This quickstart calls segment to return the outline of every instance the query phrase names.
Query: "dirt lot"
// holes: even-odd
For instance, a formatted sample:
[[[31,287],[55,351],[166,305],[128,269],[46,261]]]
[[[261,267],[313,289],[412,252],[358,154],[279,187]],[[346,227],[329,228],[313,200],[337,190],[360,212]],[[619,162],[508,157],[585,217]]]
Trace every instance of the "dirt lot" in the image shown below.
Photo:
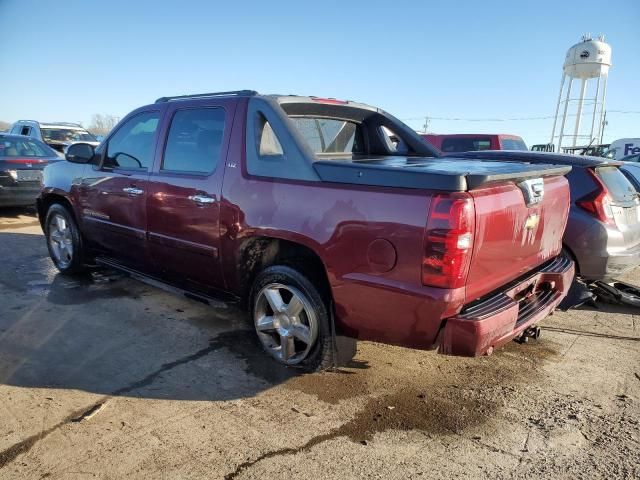
[[[46,254],[45,244],[35,217],[21,210],[0,210],[0,478],[267,478],[520,478],[640,478],[640,322],[632,310],[610,306],[557,313],[544,321],[541,341],[523,346],[512,344],[488,358],[462,359],[365,342],[359,343],[356,358],[339,372],[299,376],[274,364],[258,347],[241,312],[227,306],[214,309],[110,272],[97,272],[85,279],[71,280],[57,276]],[[640,285],[640,272],[627,278]]]

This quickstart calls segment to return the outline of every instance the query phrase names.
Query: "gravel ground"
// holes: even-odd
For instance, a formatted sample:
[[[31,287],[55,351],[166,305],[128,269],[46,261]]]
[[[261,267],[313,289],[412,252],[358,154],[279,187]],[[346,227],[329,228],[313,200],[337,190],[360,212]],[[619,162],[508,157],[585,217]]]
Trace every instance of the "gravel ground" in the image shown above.
[[[257,345],[243,313],[232,307],[212,308],[180,297],[106,270],[75,281],[57,276],[48,258],[43,237],[33,214],[18,209],[0,211],[0,414],[0,478],[199,478],[260,479],[280,477],[343,478],[640,478],[640,324],[635,310],[608,305],[556,313],[543,322],[543,338],[527,345],[512,344],[488,357],[476,359],[455,358],[368,342],[358,342],[356,357],[337,372],[304,375],[276,366]],[[628,281],[640,285],[640,271],[627,276]]]

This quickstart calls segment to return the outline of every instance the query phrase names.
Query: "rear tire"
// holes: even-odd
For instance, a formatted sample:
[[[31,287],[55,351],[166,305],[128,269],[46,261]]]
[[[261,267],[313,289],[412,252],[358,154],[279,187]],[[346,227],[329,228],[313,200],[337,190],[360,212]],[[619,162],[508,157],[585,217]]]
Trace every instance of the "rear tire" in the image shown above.
[[[61,274],[68,275],[75,275],[86,271],[86,267],[84,261],[85,255],[85,251],[79,230],[73,216],[66,207],[60,204],[52,204],[47,211],[45,219],[45,235],[50,256],[54,264]]]
[[[258,274],[253,285],[250,298],[251,313],[256,333],[265,350],[274,358],[282,364],[311,372],[327,369],[332,365],[333,348],[327,303],[316,286],[300,272],[288,266],[276,265],[267,268]]]

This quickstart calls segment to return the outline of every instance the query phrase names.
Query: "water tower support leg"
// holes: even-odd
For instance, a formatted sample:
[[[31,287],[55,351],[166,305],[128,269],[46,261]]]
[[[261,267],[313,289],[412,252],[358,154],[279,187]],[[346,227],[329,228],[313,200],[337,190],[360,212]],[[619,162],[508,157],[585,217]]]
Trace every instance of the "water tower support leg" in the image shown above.
[[[561,81],[561,84],[558,97],[556,109],[554,119],[551,138],[549,143],[552,144],[554,143],[556,127],[558,118],[558,115],[560,107],[562,96],[563,89],[566,77],[567,76],[563,73]]]
[[[572,89],[573,78],[570,78],[566,95],[563,116],[559,136],[557,152],[562,154],[561,149],[563,137],[566,120],[567,114],[568,105],[570,100],[571,89]]]
[[[573,145],[575,148],[577,141],[580,130],[584,100],[586,92],[587,83],[586,79],[581,79],[581,91],[578,103],[576,123],[575,126],[573,140]]]
[[[600,74],[597,81],[594,102],[592,120],[589,142],[593,142],[596,137],[594,137],[595,122],[597,114],[597,110],[599,102],[600,84],[601,78]]]

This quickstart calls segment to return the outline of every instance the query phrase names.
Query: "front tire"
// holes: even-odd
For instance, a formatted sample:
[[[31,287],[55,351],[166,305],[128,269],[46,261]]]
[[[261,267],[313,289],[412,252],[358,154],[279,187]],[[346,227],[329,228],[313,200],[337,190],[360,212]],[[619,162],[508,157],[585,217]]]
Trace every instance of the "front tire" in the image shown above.
[[[59,204],[52,204],[48,210],[45,220],[45,234],[47,241],[47,245],[50,256],[57,269],[64,275],[72,275],[81,273],[85,271],[86,267],[84,263],[84,249],[81,235],[73,217],[67,208]]]
[[[269,267],[258,274],[252,288],[250,306],[257,335],[265,350],[280,363],[308,371],[318,371],[331,367],[333,348],[327,303],[316,286],[302,274],[291,267],[278,265]]]

